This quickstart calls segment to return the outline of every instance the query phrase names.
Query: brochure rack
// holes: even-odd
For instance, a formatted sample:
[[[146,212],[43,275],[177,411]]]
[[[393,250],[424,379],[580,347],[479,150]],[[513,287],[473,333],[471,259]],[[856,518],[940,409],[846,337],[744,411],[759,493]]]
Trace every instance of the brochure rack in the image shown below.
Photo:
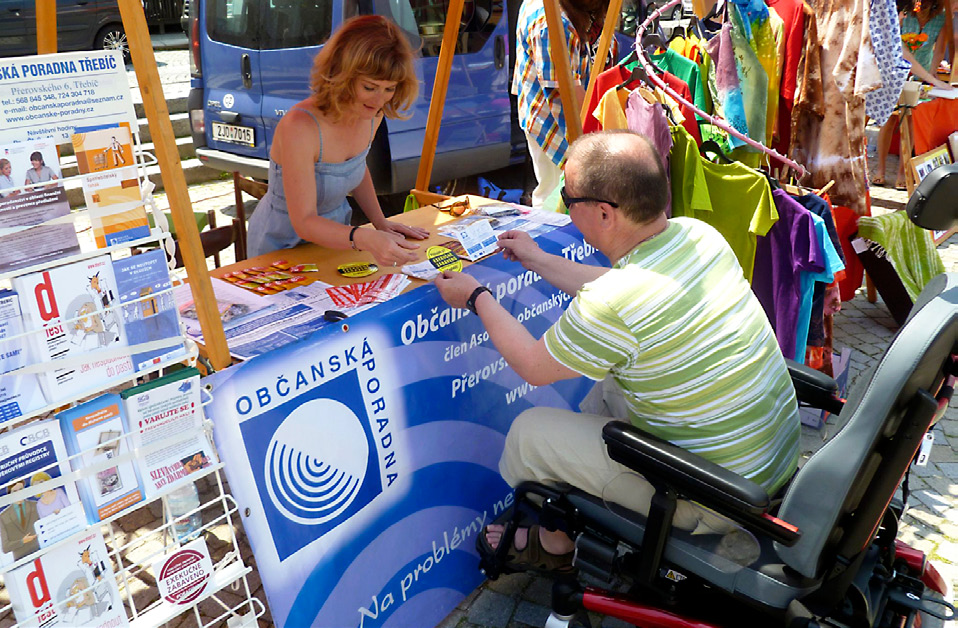
[[[16,570],[39,566],[43,556],[68,549],[94,532],[101,532],[108,554],[102,558],[111,570],[127,620],[133,626],[157,626],[189,613],[196,626],[254,626],[266,610],[263,602],[253,597],[248,577],[252,569],[244,564],[236,533],[238,505],[225,490],[220,461],[211,459],[212,464],[179,479],[126,508],[66,538],[58,540],[1,568],[0,577],[5,586]],[[195,364],[198,354],[196,345],[184,335],[179,319],[179,336],[117,348],[101,349],[71,357],[33,362],[7,373],[32,374],[63,368],[82,359],[124,357],[147,350],[183,345],[186,351],[141,369],[104,380],[88,376],[76,393],[54,398],[51,403],[0,423],[0,435],[39,419],[52,417],[59,411],[110,390],[115,391],[149,379],[174,365]],[[145,177],[145,167],[158,160],[143,152],[138,131],[132,131],[137,177],[146,207],[151,208],[155,225],[147,236],[102,248],[81,247],[80,253],[0,274],[0,288],[30,273],[49,271],[101,256],[119,257],[130,248],[157,245],[164,251],[168,267],[176,249],[164,215],[156,209],[152,199],[152,184]],[[200,595],[183,603],[162,598],[153,565],[198,537],[204,539],[212,562],[212,571]],[[70,457],[70,462],[126,440],[126,453],[67,473],[9,495],[0,489],[0,510],[66,484],[87,478],[103,469],[155,453],[190,434],[179,432],[140,448],[133,447],[133,433],[123,434]],[[199,514],[203,523],[185,539],[179,539],[173,530],[174,520],[168,495],[188,483],[195,483],[201,504],[188,513],[177,513],[177,521]],[[14,617],[15,600],[6,601],[0,608],[0,624],[7,626],[36,626],[37,618]],[[101,310],[119,317],[123,306],[161,296],[173,288],[126,302],[117,301]],[[31,334],[44,334],[44,329],[27,329],[22,333],[5,337],[3,341],[27,344]],[[95,599],[96,584],[70,592],[70,600]],[[70,215],[47,222],[86,222],[88,212],[73,210]],[[69,603],[53,596],[57,612],[70,617]],[[194,435],[203,432],[209,438],[213,425],[205,419]],[[81,174],[58,181],[83,180],[89,174]],[[74,623],[61,618],[64,626]]]

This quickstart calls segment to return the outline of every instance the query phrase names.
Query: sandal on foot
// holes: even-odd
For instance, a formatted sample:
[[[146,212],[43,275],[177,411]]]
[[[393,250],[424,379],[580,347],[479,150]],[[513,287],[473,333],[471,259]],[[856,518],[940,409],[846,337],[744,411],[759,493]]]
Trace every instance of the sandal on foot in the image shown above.
[[[571,573],[574,569],[572,564],[574,555],[574,551],[559,555],[549,553],[542,548],[539,537],[539,525],[530,525],[528,530],[526,547],[520,550],[515,548],[514,536],[515,530],[509,530],[508,523],[498,546],[495,550],[486,542],[486,529],[484,528],[477,539],[477,545],[480,551],[489,555],[498,554],[503,570],[512,572],[533,571],[540,573]],[[507,543],[508,549],[503,548]]]
[[[875,175],[870,181],[872,185],[880,187],[886,187],[886,182],[884,176]]]

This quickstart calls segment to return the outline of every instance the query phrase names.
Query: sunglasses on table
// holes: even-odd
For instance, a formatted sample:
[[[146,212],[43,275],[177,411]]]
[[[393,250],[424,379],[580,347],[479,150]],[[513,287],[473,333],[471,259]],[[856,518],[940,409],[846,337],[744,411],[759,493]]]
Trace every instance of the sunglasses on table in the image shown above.
[[[441,212],[448,213],[453,216],[462,216],[466,211],[470,209],[469,199],[465,198],[457,201],[445,204],[446,205],[435,204],[434,207]]]
[[[572,204],[586,202],[601,203],[605,203],[614,208],[618,208],[618,204],[614,202],[593,197],[569,197],[567,193],[564,184],[560,189],[560,196],[566,208],[570,208]]]

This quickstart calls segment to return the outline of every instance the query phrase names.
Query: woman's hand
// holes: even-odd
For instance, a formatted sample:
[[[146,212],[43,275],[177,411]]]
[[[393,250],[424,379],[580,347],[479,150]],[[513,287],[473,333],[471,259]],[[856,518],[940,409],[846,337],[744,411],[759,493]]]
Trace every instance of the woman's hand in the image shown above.
[[[407,242],[403,236],[398,234],[381,230],[365,229],[358,229],[355,234],[354,240],[360,250],[370,252],[380,266],[386,267],[390,266],[394,267],[417,261],[418,256],[414,251],[419,248],[418,244]]]
[[[379,224],[375,224],[376,229],[384,232],[396,234],[403,237],[408,237],[419,240],[429,237],[429,231],[420,227],[406,225],[388,220],[382,220]]]

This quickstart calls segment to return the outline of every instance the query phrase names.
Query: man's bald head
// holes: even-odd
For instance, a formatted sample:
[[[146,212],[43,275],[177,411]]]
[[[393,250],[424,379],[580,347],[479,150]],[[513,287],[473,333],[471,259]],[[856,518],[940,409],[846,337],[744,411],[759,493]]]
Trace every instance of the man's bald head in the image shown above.
[[[582,135],[571,145],[566,154],[567,181],[574,192],[574,196],[585,196],[604,199],[617,203],[620,209],[629,219],[638,224],[643,224],[655,219],[667,208],[669,186],[662,160],[652,145],[644,136],[628,130],[610,130]]]

